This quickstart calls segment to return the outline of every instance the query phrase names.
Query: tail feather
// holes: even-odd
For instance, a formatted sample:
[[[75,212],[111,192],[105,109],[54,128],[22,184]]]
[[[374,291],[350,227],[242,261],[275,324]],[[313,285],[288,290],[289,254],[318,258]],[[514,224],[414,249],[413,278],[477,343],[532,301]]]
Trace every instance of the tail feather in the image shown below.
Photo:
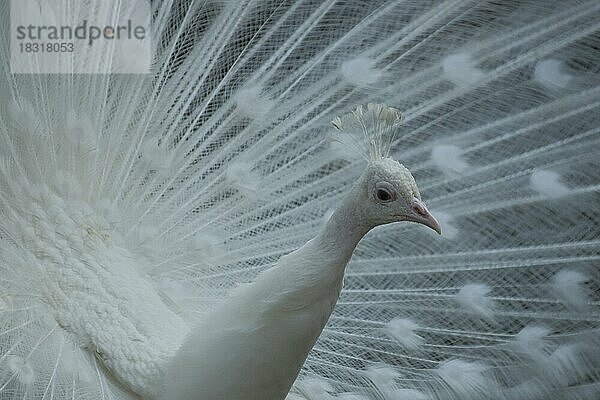
[[[597,265],[598,169],[600,90],[597,67],[600,6],[594,1],[553,2],[391,1],[362,2],[198,1],[151,2],[154,62],[150,76],[108,74],[22,75],[10,73],[10,42],[5,31],[0,36],[0,399],[136,399],[110,368],[100,342],[83,342],[57,315],[56,304],[69,299],[50,296],[52,281],[68,257],[60,251],[72,247],[76,253],[93,243],[98,253],[132,260],[123,276],[137,276],[156,292],[174,326],[187,324],[227,295],[229,289],[247,281],[313,237],[363,168],[363,161],[329,139],[329,121],[358,103],[385,102],[401,110],[405,119],[392,145],[392,155],[411,169],[430,208],[440,217],[444,232],[441,239],[416,226],[394,225],[372,231],[355,251],[337,309],[314,349],[290,398],[319,399],[401,398],[592,399],[598,397],[600,362],[595,350],[600,315]],[[114,10],[90,0],[76,12],[113,14]],[[8,25],[9,4],[0,4],[0,19]],[[84,233],[84,238],[68,234],[66,226]],[[99,69],[113,60],[97,60]]]

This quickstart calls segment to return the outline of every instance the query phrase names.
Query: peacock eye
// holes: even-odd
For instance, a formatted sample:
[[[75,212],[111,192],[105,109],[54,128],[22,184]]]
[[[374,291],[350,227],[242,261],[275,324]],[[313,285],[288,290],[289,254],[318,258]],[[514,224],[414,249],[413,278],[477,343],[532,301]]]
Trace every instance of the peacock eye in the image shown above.
[[[378,189],[377,192],[377,198],[382,201],[389,201],[391,198],[391,194],[387,191],[383,189]]]
[[[379,182],[375,187],[374,193],[374,197],[380,202],[389,202],[395,199],[395,192],[393,187],[389,183],[385,182]]]

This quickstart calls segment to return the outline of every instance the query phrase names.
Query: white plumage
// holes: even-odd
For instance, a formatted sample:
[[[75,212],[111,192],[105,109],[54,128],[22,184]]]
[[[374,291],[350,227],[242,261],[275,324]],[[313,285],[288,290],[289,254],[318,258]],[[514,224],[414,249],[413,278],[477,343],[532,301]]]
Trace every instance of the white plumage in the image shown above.
[[[0,32],[0,400],[135,399],[176,400],[361,400],[436,399],[552,400],[600,398],[599,296],[600,80],[600,5],[595,1],[280,1],[260,0],[226,1],[164,0],[151,2],[153,61],[150,74],[12,74],[9,32]],[[93,72],[146,69],[144,49],[131,45],[119,54],[96,57],[84,51],[75,61]],[[76,19],[108,20],[123,10],[110,2],[65,0]],[[443,227],[441,237],[422,226],[439,229],[420,199],[421,195]],[[9,3],[1,2],[0,21],[9,27]],[[19,67],[40,71],[45,66],[33,63]]]
[[[439,230],[437,223],[416,198],[420,197],[412,177],[403,166],[392,159],[370,161],[366,170],[327,222],[320,233],[299,249],[280,258],[275,266],[260,274],[253,283],[234,290],[230,297],[201,319],[169,364],[163,398],[177,400],[196,398],[203,399],[259,400],[285,398],[302,365],[329,318],[342,288],[345,268],[358,241],[374,226],[404,220],[419,222]],[[393,198],[378,199],[382,190],[387,190]],[[418,213],[413,213],[412,205],[419,204]],[[382,183],[390,183],[389,187],[382,189]]]

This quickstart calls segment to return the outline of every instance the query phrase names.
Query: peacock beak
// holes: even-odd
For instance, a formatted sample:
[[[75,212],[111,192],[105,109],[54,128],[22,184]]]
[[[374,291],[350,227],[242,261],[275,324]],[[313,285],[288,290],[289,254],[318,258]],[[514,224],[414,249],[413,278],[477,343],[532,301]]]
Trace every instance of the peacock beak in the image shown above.
[[[406,220],[422,224],[432,229],[441,235],[441,227],[439,223],[435,217],[431,214],[425,205],[420,199],[414,198],[411,204],[411,211]]]

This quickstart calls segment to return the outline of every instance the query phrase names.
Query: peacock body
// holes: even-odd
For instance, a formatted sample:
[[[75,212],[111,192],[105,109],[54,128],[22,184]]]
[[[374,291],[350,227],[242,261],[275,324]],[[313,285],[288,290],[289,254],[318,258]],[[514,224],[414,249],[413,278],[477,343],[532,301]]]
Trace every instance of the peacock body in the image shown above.
[[[596,1],[234,1],[163,0],[151,2],[153,61],[150,74],[12,74],[8,32],[0,33],[0,400],[27,399],[230,399],[354,399],[600,399],[599,302],[599,249],[600,6]],[[404,207],[423,197],[443,228],[441,237],[422,227],[365,211],[372,187],[390,189]],[[122,11],[95,0],[69,2],[80,19]],[[7,26],[10,5],[1,3],[0,16]],[[379,118],[357,121],[356,115],[371,112]],[[100,61],[83,58],[76,61],[91,66]],[[437,229],[434,220],[413,220]]]

